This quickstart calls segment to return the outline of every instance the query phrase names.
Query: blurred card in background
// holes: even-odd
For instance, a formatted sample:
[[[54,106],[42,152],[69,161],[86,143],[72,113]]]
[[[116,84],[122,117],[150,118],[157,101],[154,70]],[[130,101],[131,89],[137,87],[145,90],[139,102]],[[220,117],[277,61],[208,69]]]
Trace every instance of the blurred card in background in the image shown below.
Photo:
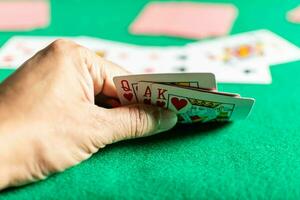
[[[80,37],[49,37],[27,36],[14,36],[6,42],[4,46],[0,50],[0,67],[11,68],[16,68],[40,50],[48,45],[56,39],[61,38],[69,39],[96,52],[98,55],[126,68],[129,71],[137,73],[144,73],[167,72],[179,68],[184,64],[185,60],[181,58],[184,56],[182,54],[181,56],[182,48],[176,47],[147,47],[107,40],[96,38],[82,36]]]
[[[300,25],[300,5],[298,6],[287,13],[287,17],[288,21],[295,23],[299,23]]]
[[[182,52],[183,52],[181,47],[141,46],[130,44],[113,41],[105,40],[97,38],[85,37],[79,37],[77,40],[79,44],[89,48],[95,52],[100,56],[112,61],[115,63],[124,67],[128,70],[135,73],[147,73],[168,72],[172,71],[173,67],[175,69],[180,67],[186,62],[182,58]]]
[[[194,58],[193,61],[194,63],[196,58],[199,63],[217,65],[222,65],[226,66],[231,65],[240,65],[245,62],[263,62],[270,65],[274,65],[294,61],[300,59],[300,51],[298,47],[281,37],[267,30],[258,30],[253,32],[242,33],[230,36],[207,41],[205,42],[199,42],[191,43],[187,48],[187,54],[189,54],[191,59]]]
[[[20,65],[31,57],[40,50],[44,48],[48,45],[55,40],[59,38],[67,38],[74,41],[79,43],[75,38],[67,37],[46,37],[40,36],[42,37],[34,36],[13,36],[15,37],[10,38],[0,50],[0,66],[7,68],[16,68],[20,66]]]
[[[241,63],[237,65],[225,65],[211,64],[213,63],[207,64],[202,63],[195,60],[193,61],[188,61],[187,66],[188,72],[210,72],[214,74],[216,78],[217,82],[230,83],[256,84],[270,84],[272,81],[270,70],[268,64],[263,62],[257,62],[257,61]]]
[[[50,19],[50,6],[48,0],[0,0],[0,31],[18,31],[29,30],[46,27],[49,23]]]
[[[134,34],[153,35],[159,35],[174,36],[197,39],[201,38],[219,36],[225,35],[229,33],[237,15],[237,10],[232,4],[212,4],[188,2],[154,2],[147,5],[131,25],[130,28],[130,32]]]

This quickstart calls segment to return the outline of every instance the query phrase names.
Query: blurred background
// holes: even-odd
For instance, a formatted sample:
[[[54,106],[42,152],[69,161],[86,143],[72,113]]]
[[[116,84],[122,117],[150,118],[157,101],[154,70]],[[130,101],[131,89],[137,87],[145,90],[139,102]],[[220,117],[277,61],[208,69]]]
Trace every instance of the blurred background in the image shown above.
[[[27,35],[66,35],[70,36],[83,35],[87,35],[125,42],[138,44],[153,45],[167,45],[174,44],[181,45],[185,44],[191,40],[165,37],[158,37],[136,36],[129,34],[128,27],[136,17],[144,6],[151,1],[143,0],[129,0],[117,1],[91,0],[87,1],[81,0],[50,0],[51,18],[49,26],[44,28],[31,31],[9,32],[1,30],[1,44],[4,44],[7,39],[16,34]],[[285,35],[287,39],[291,40],[300,46],[299,38],[297,34],[288,34],[291,32],[297,33],[300,29],[299,25],[287,22],[286,17],[286,13],[296,7],[300,2],[296,0],[278,0],[274,1],[270,0],[263,0],[265,1],[255,0],[250,1],[244,0],[230,0],[226,1],[193,1],[196,2],[228,3],[235,5],[239,10],[238,17],[231,32],[232,33],[244,32],[257,29],[266,28],[271,30],[281,35]]]

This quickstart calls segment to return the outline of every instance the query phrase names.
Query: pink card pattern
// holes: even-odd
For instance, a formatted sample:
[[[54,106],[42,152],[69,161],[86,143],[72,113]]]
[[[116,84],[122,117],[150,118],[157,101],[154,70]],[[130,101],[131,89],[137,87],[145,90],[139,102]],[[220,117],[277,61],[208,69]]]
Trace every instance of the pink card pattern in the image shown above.
[[[153,3],[149,3],[143,10],[132,24],[130,27],[130,32],[134,34],[151,35],[161,35],[174,36],[197,39],[206,37],[221,36],[229,33],[237,15],[237,10],[232,4],[214,4],[196,3],[174,2],[157,2]]]
[[[296,8],[292,10],[287,13],[287,19],[291,22],[296,23],[300,23],[300,6],[296,7]]]
[[[0,1],[0,31],[6,31],[25,30],[29,30],[37,28],[41,28],[47,26],[49,23],[50,14],[49,10],[50,10],[49,2],[45,0],[43,1],[26,1]]]

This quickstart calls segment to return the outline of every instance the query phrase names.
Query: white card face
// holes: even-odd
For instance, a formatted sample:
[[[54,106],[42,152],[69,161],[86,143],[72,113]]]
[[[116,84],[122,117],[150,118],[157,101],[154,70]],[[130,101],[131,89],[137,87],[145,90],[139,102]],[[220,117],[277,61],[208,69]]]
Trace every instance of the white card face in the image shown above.
[[[223,65],[226,66],[230,65],[234,65],[238,66],[245,62],[262,62],[271,65],[293,61],[300,59],[300,49],[291,43],[277,35],[267,30],[260,30],[251,32],[239,34],[218,39],[211,40],[206,42],[193,43],[187,46],[187,50],[188,54],[192,56],[194,60],[201,60],[203,64]]]
[[[135,58],[141,61],[137,63],[141,63],[143,64],[138,67],[137,66],[137,71],[134,73],[163,73],[180,72],[184,72],[184,70],[182,70],[185,63],[184,55],[182,55],[183,50],[182,48],[174,47],[142,47],[135,57],[137,57]]]
[[[134,45],[102,39],[82,36],[74,38],[66,37],[20,36],[15,36],[10,39],[3,47],[0,51],[0,66],[8,68],[16,68],[18,67],[37,52],[48,45],[56,39],[61,38],[70,39],[79,44],[90,49],[99,55],[121,66],[134,73],[160,73],[176,71],[177,72],[183,72],[184,56],[181,56],[182,48],[172,47],[147,47]]]
[[[165,47],[146,47],[130,45],[125,44],[117,47],[115,46],[108,47],[106,50],[107,54],[105,58],[119,65],[132,72],[137,74],[146,73],[161,73],[174,72],[174,69],[182,68],[184,61],[180,57],[181,48]],[[180,72],[179,69],[175,72]]]
[[[270,70],[268,64],[261,62],[245,62],[238,65],[231,65],[209,64],[203,63],[202,64],[203,60],[192,60],[194,61],[188,60],[186,66],[186,71],[191,73],[200,72],[209,72],[215,74],[217,82],[222,83],[234,83],[257,84],[270,84],[272,81]]]
[[[200,69],[207,72],[209,72],[214,73],[216,78],[217,82],[228,83],[235,83],[256,84],[270,84],[272,81],[272,79],[269,67],[267,64],[260,62],[245,62],[240,65],[236,66],[236,65],[229,66],[219,65],[206,65]],[[195,71],[197,70],[193,70],[191,71]]]
[[[145,47],[123,43],[87,37],[81,37],[85,46],[96,52],[99,55],[123,67],[129,71],[135,73],[147,73],[164,72],[168,71],[168,60],[171,56],[168,55],[172,53],[172,49],[168,48],[152,47]]]
[[[134,72],[138,71],[139,66],[141,65],[138,54],[141,50],[141,47],[134,45],[118,42],[89,37],[80,37],[81,42],[82,40],[82,45],[90,49],[95,52],[102,57],[110,61],[123,67],[129,71]]]
[[[255,99],[247,98],[239,98],[216,94],[192,90],[168,85],[158,84],[154,83],[150,85],[145,82],[139,82],[138,86],[139,88],[139,95],[149,99],[152,105],[160,106],[173,111],[178,114],[178,118],[180,123],[192,123],[197,122],[220,121],[226,121],[242,119],[246,118],[250,112],[254,104]]]
[[[79,39],[81,45],[86,47],[94,51],[103,50],[110,50],[107,48],[117,48],[123,46],[133,47],[136,45],[132,45],[120,42],[108,40],[97,38],[85,36],[81,36],[77,38]]]
[[[212,90],[216,90],[216,84],[214,75],[210,73],[192,73],[180,74],[176,73],[170,74],[142,74],[138,75],[118,76],[114,77],[114,83],[117,89],[118,95],[122,105],[133,104],[141,101],[138,95],[138,82],[141,81],[156,82],[170,84],[175,84],[179,86],[181,85],[183,86],[199,88],[204,88]]]
[[[27,60],[30,58],[40,50],[44,48],[50,44],[50,43],[59,38],[63,38],[72,40],[76,42],[76,38],[66,37],[39,37],[33,36],[35,37],[25,36],[15,36],[8,40],[5,44],[0,50],[0,67],[11,68],[16,68],[20,66]]]
[[[95,38],[85,37],[47,37],[39,36],[41,37],[33,36],[15,36],[10,39],[2,48],[0,51],[0,66],[7,68],[17,68],[36,53],[47,46],[52,42],[57,39],[62,38],[71,40],[77,43],[98,53],[103,53],[105,58],[125,67],[125,68],[129,68],[130,71],[137,71],[134,67],[138,65],[137,61],[134,57],[139,50],[139,47],[134,45],[128,45],[128,44]]]
[[[218,82],[231,83],[269,84],[272,82],[269,65],[281,62],[286,62],[290,60],[300,59],[300,52],[298,48],[281,38],[270,32],[265,30],[261,30],[227,37],[204,42],[195,43],[187,46],[186,53],[188,56],[186,63],[187,68],[189,72],[198,72],[205,71],[214,73]]]

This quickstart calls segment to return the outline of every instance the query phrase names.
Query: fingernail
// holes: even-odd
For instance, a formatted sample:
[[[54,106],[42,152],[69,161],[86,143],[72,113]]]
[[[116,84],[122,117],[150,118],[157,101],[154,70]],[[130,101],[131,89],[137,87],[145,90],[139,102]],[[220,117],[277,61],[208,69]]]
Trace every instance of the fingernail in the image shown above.
[[[163,132],[169,130],[175,126],[177,122],[177,116],[175,112],[168,110],[164,109],[160,109],[160,116],[158,128],[158,132]]]

